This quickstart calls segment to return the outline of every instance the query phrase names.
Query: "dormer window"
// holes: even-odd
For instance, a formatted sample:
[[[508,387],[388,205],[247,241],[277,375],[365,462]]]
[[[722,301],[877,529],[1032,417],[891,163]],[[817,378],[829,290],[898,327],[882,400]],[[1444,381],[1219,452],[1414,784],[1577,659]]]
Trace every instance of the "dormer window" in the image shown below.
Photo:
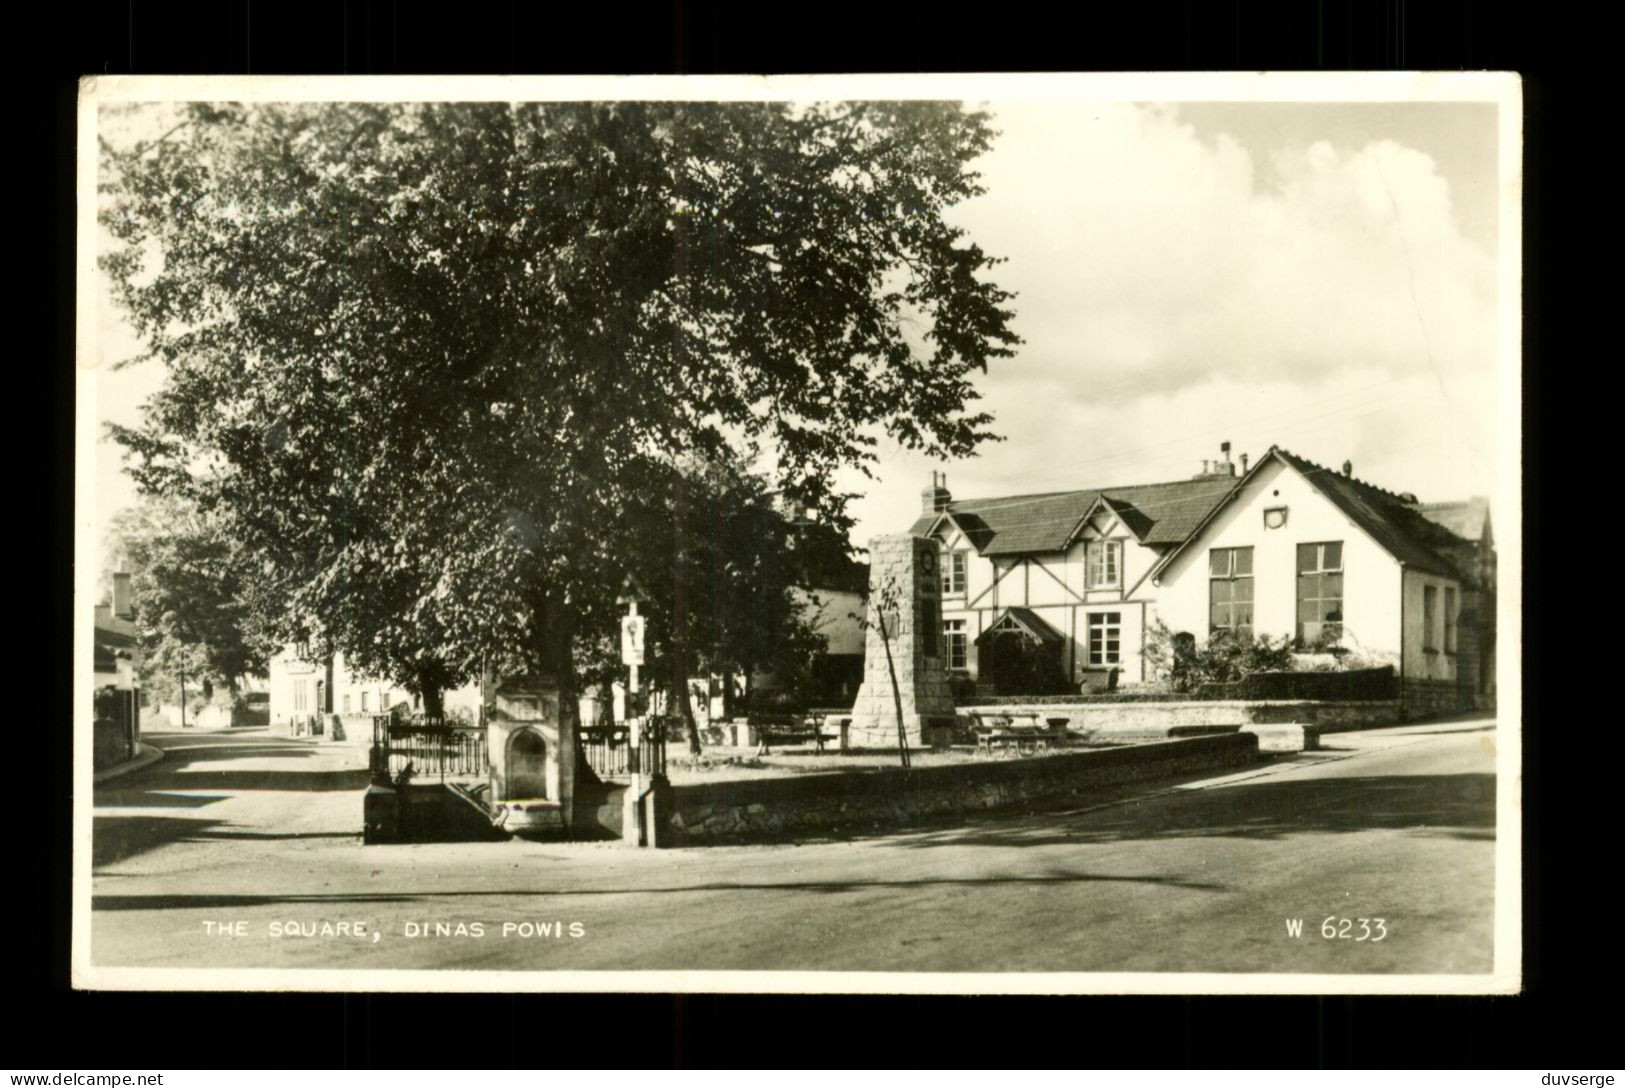
[[[1121,584],[1121,540],[1100,540],[1087,543],[1087,589],[1102,589],[1119,588]]]
[[[942,596],[963,595],[966,589],[967,552],[963,550],[955,550],[944,555],[942,566]]]

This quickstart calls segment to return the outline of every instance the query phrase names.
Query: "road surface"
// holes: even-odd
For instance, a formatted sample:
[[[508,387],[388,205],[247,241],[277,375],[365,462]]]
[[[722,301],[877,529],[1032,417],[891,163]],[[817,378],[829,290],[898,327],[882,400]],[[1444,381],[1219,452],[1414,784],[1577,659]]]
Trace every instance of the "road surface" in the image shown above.
[[[606,843],[359,844],[364,753],[256,732],[147,735],[168,754],[154,766],[96,789],[91,960],[98,966],[367,968],[997,971],[1108,971],[1485,973],[1491,970],[1495,817],[1495,722],[1479,720],[1327,736],[1325,751],[1273,759],[1236,773],[1155,785],[1059,811],[982,814],[967,824],[845,841],[647,851]],[[1322,923],[1347,918],[1346,937],[1323,938]]]

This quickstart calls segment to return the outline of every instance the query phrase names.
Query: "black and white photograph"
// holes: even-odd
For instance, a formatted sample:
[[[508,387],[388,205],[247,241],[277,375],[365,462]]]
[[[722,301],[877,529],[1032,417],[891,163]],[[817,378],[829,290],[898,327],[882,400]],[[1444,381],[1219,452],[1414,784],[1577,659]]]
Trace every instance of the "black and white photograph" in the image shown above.
[[[88,77],[79,102],[73,985],[91,990],[1511,994],[1521,989],[1521,86],[1511,73],[549,77]]]

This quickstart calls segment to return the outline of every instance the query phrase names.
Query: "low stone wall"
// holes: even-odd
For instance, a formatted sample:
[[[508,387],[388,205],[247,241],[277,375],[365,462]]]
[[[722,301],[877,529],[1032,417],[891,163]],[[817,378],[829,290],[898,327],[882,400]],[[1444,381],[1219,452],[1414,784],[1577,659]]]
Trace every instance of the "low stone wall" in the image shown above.
[[[1102,748],[1022,759],[980,762],[913,769],[756,780],[672,788],[671,841],[678,846],[759,838],[792,838],[799,834],[852,833],[911,824],[917,821],[1071,795],[1084,795],[1103,786],[1249,764],[1259,759],[1258,739],[1251,734],[1235,733],[1115,748]]]
[[[1455,681],[1408,678],[1401,681],[1401,695],[1404,714],[1407,719],[1411,719],[1462,712],[1480,708],[1475,693],[1469,688]]]
[[[1177,730],[1239,728],[1244,725],[1289,723],[1320,726],[1322,732],[1396,724],[1402,720],[1399,704],[1394,701],[1222,700],[1131,701],[1115,702],[1089,700],[1072,703],[969,705],[960,708],[961,713],[1034,714],[1042,721],[1065,719],[1065,729],[1082,736],[1135,732],[1148,736],[1170,736]]]

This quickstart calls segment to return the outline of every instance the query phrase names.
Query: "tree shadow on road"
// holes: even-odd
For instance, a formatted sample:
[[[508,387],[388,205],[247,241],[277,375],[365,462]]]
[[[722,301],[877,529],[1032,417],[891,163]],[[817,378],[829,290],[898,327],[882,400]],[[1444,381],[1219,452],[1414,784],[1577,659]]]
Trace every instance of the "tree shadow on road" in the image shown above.
[[[359,842],[360,832],[306,832],[272,833],[237,829],[234,825],[217,820],[172,816],[95,816],[92,829],[92,867],[97,868],[120,862],[157,848],[179,842],[213,842],[285,840],[353,839]]]
[[[1335,834],[1379,830],[1395,830],[1467,840],[1494,840],[1496,819],[1494,774],[1353,776],[1308,780],[1245,781],[1210,789],[1160,794],[1153,800],[1127,800],[1096,809],[1026,813],[992,822],[898,837],[898,845],[911,848],[953,845],[1012,847],[1101,843],[1177,838],[1240,838],[1273,840],[1302,834]]]
[[[934,878],[887,880],[716,882],[658,887],[634,886],[607,888],[532,888],[341,894],[209,894],[93,895],[91,909],[110,911],[130,910],[241,909],[265,906],[313,906],[370,903],[412,903],[461,898],[634,896],[765,892],[779,894],[788,891],[821,894],[849,894],[881,889],[918,889],[930,887],[1005,888],[1017,886],[1103,883],[1134,883],[1189,890],[1218,892],[1228,890],[1225,885],[1150,874],[1122,875],[1059,873],[1043,875],[996,875],[983,878]]]

